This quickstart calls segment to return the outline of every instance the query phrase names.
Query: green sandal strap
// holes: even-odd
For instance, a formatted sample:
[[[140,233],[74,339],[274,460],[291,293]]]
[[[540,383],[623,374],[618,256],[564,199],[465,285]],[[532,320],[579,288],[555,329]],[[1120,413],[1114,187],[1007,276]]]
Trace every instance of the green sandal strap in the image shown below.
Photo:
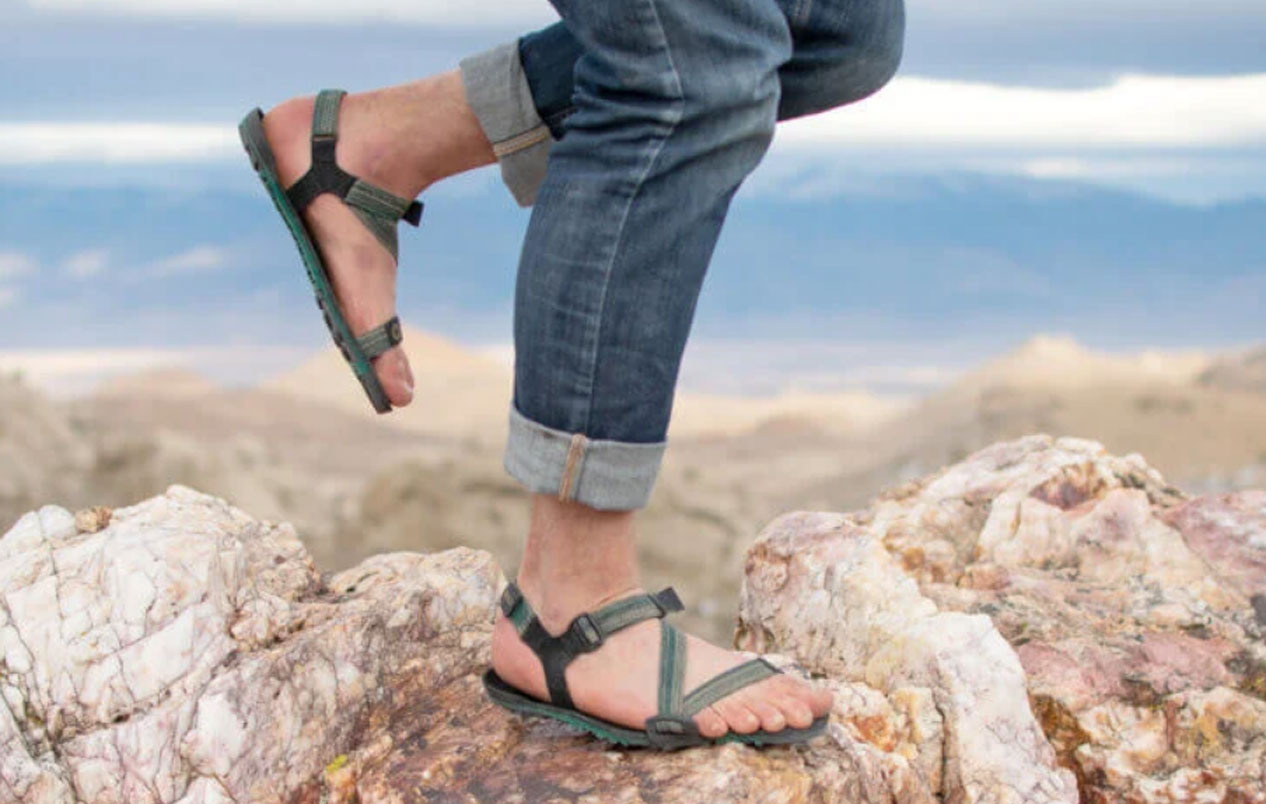
[[[740,689],[782,672],[763,658],[756,658],[738,665],[715,676],[697,687],[684,697],[680,705],[679,713],[692,717],[704,709]]]
[[[714,676],[683,696],[687,643],[675,626],[665,622],[662,626],[658,688],[658,714],[647,719],[645,726],[648,739],[654,746],[668,750],[699,744],[703,739],[693,719],[700,711],[742,688],[782,671],[762,658],[752,659]]]
[[[661,626],[661,637],[658,691],[658,714],[663,715],[673,715],[680,713],[683,697],[683,688],[686,658],[686,643],[679,630],[665,621]]]
[[[620,599],[603,607],[597,611],[583,613],[574,619],[568,629],[581,631],[580,641],[594,643],[594,650],[607,637],[622,629],[647,619],[660,617],[684,610],[683,604],[673,588],[667,587],[654,594],[639,594]],[[502,593],[499,604],[503,614],[513,622],[521,636],[536,615],[515,583],[509,582]]]
[[[682,713],[683,694],[687,645],[686,640],[674,626],[666,622],[661,624],[661,638],[658,680],[658,713],[645,721],[646,737],[652,745],[668,750],[700,743],[702,739],[693,718]]]
[[[500,600],[501,611],[514,625],[520,636],[542,662],[552,703],[559,706],[574,707],[565,680],[565,667],[579,655],[597,650],[609,636],[624,628],[647,619],[660,618],[684,608],[675,591],[670,586],[653,595],[641,594],[615,601],[594,612],[586,612],[578,615],[561,635],[555,636],[548,633],[516,584],[512,582],[505,587]]]
[[[312,128],[312,137],[337,137],[338,122],[342,99],[346,95],[346,91],[339,89],[322,89],[318,93],[315,101]]]
[[[319,195],[330,191],[343,200],[393,257],[398,260],[397,221],[404,220],[415,227],[419,225],[423,209],[422,202],[401,197],[344,171],[336,162],[337,134],[341,101],[347,92],[337,89],[323,89],[318,94],[314,105],[311,140],[311,166],[303,176],[285,191],[295,209],[301,211]]]
[[[393,316],[392,318],[375,328],[357,337],[357,341],[366,358],[371,360],[402,342],[403,336],[401,325],[398,316]]]

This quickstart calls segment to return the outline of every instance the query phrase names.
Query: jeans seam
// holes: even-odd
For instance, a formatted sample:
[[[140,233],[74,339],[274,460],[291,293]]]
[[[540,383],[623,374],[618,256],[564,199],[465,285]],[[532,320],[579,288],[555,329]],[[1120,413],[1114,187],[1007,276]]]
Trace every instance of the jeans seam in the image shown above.
[[[578,473],[576,469],[578,462],[582,460],[587,446],[587,437],[581,433],[575,433],[572,437],[565,463],[559,490],[559,499],[564,502],[574,498],[578,492],[578,487],[573,493],[573,482]]]
[[[542,142],[550,137],[550,132],[547,125],[541,124],[532,128],[498,141],[492,144],[494,154],[499,160],[508,156]]]
[[[656,28],[663,44],[664,51],[673,80],[675,95],[675,108],[667,130],[658,140],[634,186],[622,212],[611,254],[603,271],[603,281],[597,318],[598,324],[588,370],[589,389],[584,432],[591,431],[596,370],[606,303],[611,274],[624,234],[630,210],[652,168],[658,160],[668,140],[676,130],[684,116],[684,94],[679,73],[675,65],[655,0],[647,0],[654,19]]]

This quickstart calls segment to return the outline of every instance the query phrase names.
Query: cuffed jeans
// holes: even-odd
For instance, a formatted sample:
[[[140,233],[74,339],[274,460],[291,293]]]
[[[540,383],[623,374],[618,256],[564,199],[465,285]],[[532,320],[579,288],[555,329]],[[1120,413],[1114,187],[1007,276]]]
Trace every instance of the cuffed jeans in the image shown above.
[[[494,148],[505,184],[520,205],[533,207],[520,257],[514,307],[515,377],[504,466],[525,488],[608,511],[645,507],[659,473],[680,365],[706,270],[733,194],[769,148],[776,122],[854,102],[878,90],[893,76],[900,61],[904,28],[903,0],[551,0],[563,21],[461,61],[460,68],[468,101]]]

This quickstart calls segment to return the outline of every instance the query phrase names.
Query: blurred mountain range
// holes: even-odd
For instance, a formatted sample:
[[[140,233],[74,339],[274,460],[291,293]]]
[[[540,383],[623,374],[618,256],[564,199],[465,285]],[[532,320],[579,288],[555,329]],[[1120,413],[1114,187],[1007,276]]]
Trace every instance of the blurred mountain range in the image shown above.
[[[226,389],[187,371],[165,370],[117,378],[86,397],[54,401],[16,379],[0,379],[0,533],[24,511],[51,501],[69,507],[130,504],[178,482],[202,488],[271,519],[292,521],[323,569],[346,568],[372,553],[398,549],[439,549],[462,544],[491,549],[505,567],[514,568],[527,523],[528,495],[501,467],[510,392],[509,368],[430,333],[410,330],[404,342],[420,379],[414,404],[386,416],[375,416],[340,358],[330,348],[256,388]],[[1149,350],[1135,353],[1097,353],[1066,337],[1039,336],[918,399],[897,400],[860,393],[832,394],[790,393],[761,399],[679,391],[662,472],[638,528],[650,583],[675,583],[703,602],[695,626],[719,638],[730,625],[721,613],[738,588],[742,549],[765,523],[787,510],[851,510],[884,490],[953,462],[988,443],[1036,432],[1094,438],[1116,453],[1140,452],[1176,486],[1203,491],[1266,486],[1266,389],[1260,383],[1261,348],[1223,352]]]

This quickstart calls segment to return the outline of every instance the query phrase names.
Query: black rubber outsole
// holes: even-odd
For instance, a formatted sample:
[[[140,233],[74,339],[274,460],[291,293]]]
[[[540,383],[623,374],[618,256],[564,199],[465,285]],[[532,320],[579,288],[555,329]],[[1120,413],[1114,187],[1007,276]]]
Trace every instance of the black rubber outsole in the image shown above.
[[[634,730],[591,715],[537,700],[510,686],[490,668],[483,674],[483,683],[490,698],[496,703],[519,714],[547,717],[581,729],[601,739],[624,746],[646,748],[659,748],[651,744],[644,730]],[[759,731],[749,734],[728,733],[717,739],[703,738],[687,747],[717,745],[733,742],[748,744],[759,747],[767,745],[789,745],[803,743],[824,733],[829,721],[829,714],[814,720],[812,725],[804,729],[786,728],[776,732]]]

